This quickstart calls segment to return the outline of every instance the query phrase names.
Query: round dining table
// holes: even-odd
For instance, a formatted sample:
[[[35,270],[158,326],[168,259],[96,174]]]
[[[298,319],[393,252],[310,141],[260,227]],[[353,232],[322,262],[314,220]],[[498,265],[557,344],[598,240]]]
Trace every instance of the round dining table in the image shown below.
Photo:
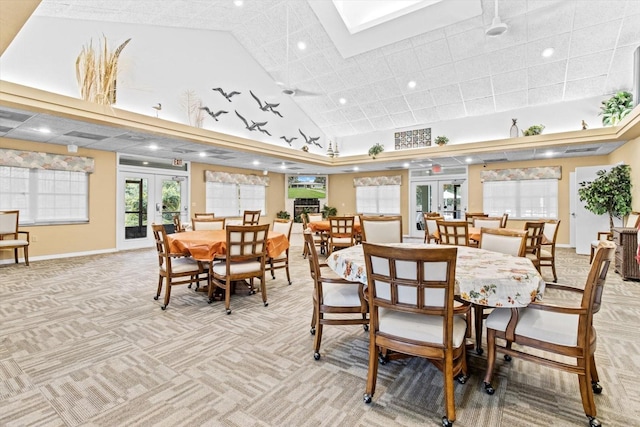
[[[533,301],[541,299],[545,287],[545,283],[540,274],[529,259],[471,247],[457,246],[457,252],[455,294],[464,300],[478,305],[490,307],[525,307]],[[356,245],[351,247],[332,252],[326,259],[328,266],[340,276],[349,281],[367,284],[366,269],[362,245]],[[446,245],[440,245],[420,243],[396,243],[384,245],[397,247],[416,248],[432,247],[441,248]]]

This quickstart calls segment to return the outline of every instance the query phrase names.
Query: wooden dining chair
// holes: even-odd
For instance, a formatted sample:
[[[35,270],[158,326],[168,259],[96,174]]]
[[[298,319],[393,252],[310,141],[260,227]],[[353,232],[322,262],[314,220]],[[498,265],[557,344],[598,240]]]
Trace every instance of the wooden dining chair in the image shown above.
[[[461,246],[470,246],[468,227],[469,223],[466,221],[454,221],[436,220],[439,234],[439,239],[441,244]]]
[[[328,234],[321,232],[311,232],[313,237],[314,244],[320,249],[320,253],[324,255],[327,253],[327,248]],[[310,230],[309,228],[308,221],[305,215],[299,215],[302,221],[303,227],[303,231]],[[303,250],[303,257],[305,258],[309,255],[305,244]]]
[[[154,237],[158,257],[159,271],[159,276],[157,292],[153,299],[158,300],[161,293],[164,281],[165,287],[164,304],[161,306],[162,310],[166,310],[170,300],[172,286],[197,283],[201,280],[200,275],[207,272],[202,262],[196,260],[183,254],[171,253],[168,242],[165,227],[161,224],[152,224],[152,230]]]
[[[273,257],[267,256],[267,261],[272,278],[275,279],[275,269],[285,269],[288,283],[290,286],[292,282],[291,282],[289,266],[289,245],[283,252]],[[272,231],[284,234],[290,243],[293,220],[289,219],[281,219],[277,218],[273,220]]]
[[[370,243],[401,243],[403,238],[402,231],[402,216],[398,215],[380,216],[368,216],[362,215],[360,218],[362,241],[366,241]]]
[[[265,272],[267,237],[270,224],[242,226],[226,226],[226,253],[215,258],[211,264],[209,273],[210,281],[208,291],[209,304],[213,302],[214,291],[215,287],[223,289],[225,294],[225,309],[227,314],[231,314],[230,303],[230,298],[235,282],[250,279],[250,293],[254,292],[253,282],[256,278],[260,280],[261,293],[264,306],[268,306]]]
[[[331,254],[336,248],[340,249],[355,245],[354,216],[346,217],[342,216],[342,217],[335,216],[329,218],[330,223],[330,227],[327,246],[328,247],[327,254]]]
[[[435,243],[439,243],[439,238],[436,237],[438,229],[437,224],[437,220],[444,220],[444,217],[440,216],[428,216],[429,213],[425,213],[423,217],[424,219],[425,228],[424,243],[431,243],[432,239]]]
[[[561,220],[544,220],[545,224],[543,230],[543,235],[544,237],[541,242],[539,260],[541,270],[544,267],[551,267],[553,276],[553,281],[557,282],[558,278],[557,278],[555,258],[556,252],[556,241]]]
[[[30,235],[28,231],[23,231],[19,230],[19,210],[10,210],[6,211],[0,211],[0,250],[13,250],[14,254],[15,263],[19,263],[18,254],[18,249],[22,248],[24,257],[25,265],[29,267],[28,250],[30,242]]]
[[[503,218],[502,219],[501,223],[500,228],[506,228],[508,221],[509,214],[508,213],[504,213],[501,218]]]
[[[540,272],[540,253],[542,240],[544,236],[544,227],[545,223],[542,221],[529,221],[524,223],[524,228],[527,232],[527,236],[525,248],[525,256],[530,259],[538,271]]]
[[[590,262],[592,261],[595,251],[598,246],[600,241],[607,240],[612,241],[613,237],[611,230],[607,231],[601,231],[597,233],[597,240],[592,241],[590,247]],[[637,229],[640,225],[640,212],[634,212],[629,213],[624,224],[624,227],[629,228],[635,228]]]
[[[471,224],[473,223],[473,218],[478,217],[488,217],[489,215],[482,212],[465,212],[465,221],[466,221]]]
[[[194,213],[193,216],[198,219],[214,219],[215,217],[215,213]]]
[[[192,230],[196,231],[203,230],[223,230],[225,227],[225,218],[207,218],[205,219],[193,217],[192,220]]]
[[[187,230],[185,228],[181,221],[180,214],[175,214],[172,219],[174,227],[174,232],[178,233],[179,232],[183,232]]]
[[[252,211],[250,210],[247,210],[243,211],[243,218],[242,225],[258,225],[261,213],[261,211],[259,210]]]
[[[322,213],[309,213],[307,214],[308,218],[309,223],[310,222],[314,222],[321,221],[324,219],[322,215]]]
[[[312,232],[304,230],[304,243],[307,248],[310,271],[311,276],[314,282],[313,301],[313,310],[310,333],[314,335],[313,354],[315,361],[320,359],[320,349],[324,325],[346,325],[361,324],[366,332],[369,326],[368,311],[368,305],[364,297],[364,284],[357,282],[351,282],[337,276],[326,264],[319,261],[318,255]]]
[[[499,228],[481,228],[479,247],[481,249],[497,252],[519,257],[524,257],[525,253],[527,232],[524,230],[507,230]],[[482,305],[472,304],[474,315],[474,323],[476,350],[477,354],[483,354],[482,345],[483,320],[489,315],[490,308]]]
[[[588,418],[590,427],[600,426],[593,395],[603,392],[598,377],[594,355],[597,341],[592,316],[599,311],[607,272],[616,252],[614,242],[604,241],[598,247],[584,287],[559,285],[550,283],[546,284],[546,292],[554,288],[564,293],[582,294],[579,305],[569,303],[563,304],[555,303],[533,302],[525,308],[513,309],[495,309],[486,320],[488,353],[487,358],[487,371],[484,381],[485,391],[491,395],[496,391],[491,383],[496,363],[496,352],[567,372],[577,374],[584,412]],[[498,344],[497,338],[505,340],[505,344]],[[574,359],[574,363],[570,363],[568,358]],[[563,297],[562,301],[571,300]]]
[[[370,316],[369,361],[366,390],[363,397],[365,403],[370,403],[375,392],[378,373],[379,357],[378,348],[412,356],[426,358],[443,372],[446,415],[441,419],[444,426],[452,426],[456,418],[454,394],[454,376],[462,383],[466,382],[467,370],[465,343],[467,324],[463,317],[454,315],[455,269],[458,248],[408,248],[377,245],[364,242],[363,246],[367,275],[367,295]]]
[[[473,227],[478,228],[501,228],[502,221],[502,217],[490,217],[473,217],[472,219]]]

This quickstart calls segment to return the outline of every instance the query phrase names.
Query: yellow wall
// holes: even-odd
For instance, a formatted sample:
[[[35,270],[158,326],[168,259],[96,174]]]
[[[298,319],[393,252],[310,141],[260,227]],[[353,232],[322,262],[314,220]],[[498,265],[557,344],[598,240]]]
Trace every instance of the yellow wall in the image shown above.
[[[609,164],[614,164],[622,162],[631,166],[632,198],[632,207],[634,211],[640,211],[640,137],[628,142],[624,145],[613,152],[609,156]]]

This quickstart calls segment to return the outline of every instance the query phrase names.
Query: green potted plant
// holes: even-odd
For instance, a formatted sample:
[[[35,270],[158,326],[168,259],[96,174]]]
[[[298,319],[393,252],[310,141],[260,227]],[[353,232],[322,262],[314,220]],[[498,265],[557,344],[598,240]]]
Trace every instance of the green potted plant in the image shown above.
[[[380,144],[381,143],[376,143],[369,149],[368,154],[370,156],[374,159],[375,159],[377,155],[378,155],[384,151],[384,145]]]
[[[449,139],[445,136],[437,136],[433,142],[439,146],[441,146],[446,145],[449,141]]]
[[[581,182],[578,191],[580,201],[586,202],[585,208],[589,211],[599,215],[609,214],[610,230],[614,227],[613,217],[621,218],[632,212],[631,197],[631,188],[630,165],[619,165],[614,167],[609,171],[601,170],[596,173],[597,178],[590,182]]]
[[[337,208],[328,206],[325,204],[323,207],[321,212],[324,219],[326,219],[332,216],[336,216],[337,214]]]
[[[282,210],[276,213],[276,218],[281,219],[290,219],[290,213],[287,211]]]
[[[631,93],[624,91],[620,91],[607,100],[602,101],[601,112],[598,114],[603,116],[602,122],[604,126],[612,126],[618,124],[625,116],[631,112],[633,108],[632,99],[633,97]]]
[[[523,132],[523,136],[527,136],[540,135],[545,128],[545,126],[543,125],[532,125],[528,129],[521,131]]]

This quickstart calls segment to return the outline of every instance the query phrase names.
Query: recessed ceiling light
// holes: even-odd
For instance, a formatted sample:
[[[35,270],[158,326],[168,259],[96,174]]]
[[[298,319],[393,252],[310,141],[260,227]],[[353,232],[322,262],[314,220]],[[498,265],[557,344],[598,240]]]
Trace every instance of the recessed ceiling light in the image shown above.
[[[544,49],[541,54],[542,57],[547,58],[551,57],[554,53],[555,52],[554,48],[549,47],[549,48]]]
[[[157,150],[159,147],[155,144],[150,144],[149,147],[152,150]]]
[[[348,101],[344,98],[340,98],[339,101],[340,104],[345,105],[347,102]]]
[[[552,157],[556,154],[552,151],[548,151],[543,154],[547,157]]]
[[[239,7],[243,6],[243,0],[234,0],[234,2],[233,2],[235,6]]]
[[[354,166],[353,169],[353,171],[358,171],[359,169],[359,167],[358,166]]]
[[[407,168],[411,165],[407,162],[405,162],[404,164],[403,162],[403,167],[406,168]]]
[[[206,157],[207,155],[207,153],[205,152],[200,152],[199,155],[201,157]]]
[[[307,46],[305,42],[303,41],[299,41],[297,44],[298,49],[301,50],[305,50]]]
[[[280,169],[284,169],[282,170],[286,169],[286,164],[284,163],[282,163],[280,167]]]
[[[253,163],[254,166],[256,166],[260,164],[260,162],[258,160],[254,160]]]
[[[473,159],[469,157],[465,159],[466,163],[470,163],[474,160]]]
[[[147,165],[150,163],[147,161],[143,161],[142,163],[143,165]]]
[[[47,134],[52,132],[51,131],[51,130],[47,128],[41,128],[37,129],[39,132]]]
[[[416,87],[416,81],[412,80],[408,82],[407,85],[408,88],[413,89]]]

